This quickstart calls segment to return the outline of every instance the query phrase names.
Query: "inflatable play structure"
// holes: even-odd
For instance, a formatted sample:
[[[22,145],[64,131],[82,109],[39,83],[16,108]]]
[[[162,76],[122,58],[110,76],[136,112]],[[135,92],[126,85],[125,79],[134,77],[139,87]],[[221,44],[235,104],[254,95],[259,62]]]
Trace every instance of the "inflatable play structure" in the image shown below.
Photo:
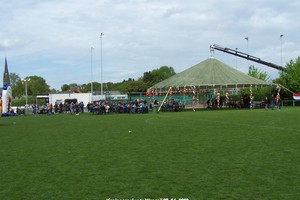
[[[2,116],[9,116],[10,114],[10,110],[12,98],[11,86],[10,88],[6,82],[3,87],[2,96],[2,107],[1,105],[2,109],[1,108],[2,112]]]
[[[1,116],[8,116],[10,115],[10,111],[12,98],[12,91],[10,85],[10,79],[8,69],[7,60],[5,57],[5,64],[4,68],[3,83],[2,95],[1,106]]]
[[[2,116],[2,99],[0,99],[0,119]]]

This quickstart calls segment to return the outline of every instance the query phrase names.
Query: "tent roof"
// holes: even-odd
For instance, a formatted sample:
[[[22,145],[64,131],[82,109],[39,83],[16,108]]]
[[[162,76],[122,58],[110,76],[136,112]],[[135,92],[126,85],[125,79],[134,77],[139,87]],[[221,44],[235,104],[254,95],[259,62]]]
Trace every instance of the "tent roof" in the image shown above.
[[[149,89],[156,88],[181,87],[191,86],[206,87],[224,86],[229,87],[234,87],[252,85],[272,85],[272,83],[268,82],[252,77],[241,72],[225,64],[214,58],[210,58],[203,61],[167,79],[163,81],[158,83]]]

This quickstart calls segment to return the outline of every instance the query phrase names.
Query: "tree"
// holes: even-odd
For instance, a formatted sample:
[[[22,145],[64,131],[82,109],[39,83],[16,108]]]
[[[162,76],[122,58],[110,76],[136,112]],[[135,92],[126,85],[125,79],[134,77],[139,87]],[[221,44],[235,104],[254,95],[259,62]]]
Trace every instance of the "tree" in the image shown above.
[[[152,73],[153,80],[153,84],[155,84],[172,76],[176,74],[173,68],[172,67],[164,66],[163,66],[158,69],[153,70]]]
[[[150,82],[150,84],[153,80],[153,76],[151,71],[147,72],[144,72],[143,77],[143,81],[147,83]]]
[[[51,88],[49,92],[53,94],[56,93],[60,92],[54,88],[52,88],[52,90]]]
[[[88,84],[82,84],[81,87],[81,92],[86,93],[90,92],[91,90],[91,83],[86,83]],[[93,85],[94,87],[94,84]]]
[[[141,78],[136,81],[128,81],[124,82],[120,85],[118,89],[119,91],[124,93],[131,92],[143,92],[147,90],[147,84],[144,82],[143,82],[142,78]]]
[[[25,87],[21,79],[17,80],[17,81],[12,91],[13,98],[19,98],[23,96],[24,94],[25,96]]]
[[[252,95],[254,96],[254,100],[257,101],[263,101],[267,96],[267,98],[271,95],[272,91],[272,87],[268,86],[262,88],[260,87],[253,87],[252,90]],[[255,68],[253,65],[251,65],[249,66],[248,75],[250,76],[264,81],[269,82],[271,81],[270,76],[265,72],[260,69]],[[250,92],[249,88],[242,90],[243,98],[249,97],[250,93]]]
[[[12,93],[16,92],[14,91],[17,85],[17,82],[21,80],[20,76],[18,74],[14,73],[10,73],[9,77],[10,75],[10,84],[12,91]]]
[[[61,91],[66,91],[70,90],[70,86],[67,84],[63,84],[61,87]]]
[[[50,90],[49,87],[49,85],[47,85],[45,79],[41,78],[43,77],[35,76],[31,76],[24,78],[31,81],[27,81],[27,93],[29,96],[33,95],[35,96],[39,94],[48,94]],[[13,73],[13,79],[12,83],[13,89],[12,94],[13,92],[13,97],[16,97],[19,98],[26,94],[25,87],[25,82],[22,81],[18,76],[18,75]]]
[[[101,83],[97,82],[93,82],[93,91],[100,91],[101,89]]]
[[[81,86],[79,84],[75,83],[70,83],[72,84],[64,84],[61,88],[62,91],[76,90],[80,90],[81,92]]]
[[[255,68],[253,65],[251,65],[249,66],[248,75],[261,80],[265,81],[269,81],[271,80],[269,75],[265,72],[260,69]]]
[[[125,78],[122,82],[114,83],[111,82],[103,83],[103,91],[114,91],[118,90],[118,91],[126,93],[127,92],[144,92],[150,87],[157,83],[170,77],[176,74],[173,68],[167,66],[163,66],[158,69],[155,69],[151,71],[143,73],[143,77],[141,77],[136,80],[133,78],[128,78],[126,81]],[[91,83],[82,84],[81,86],[75,83],[71,83],[73,84],[65,84],[61,86],[61,90],[64,91],[74,90],[79,89],[83,92],[90,92],[91,90]],[[93,91],[100,91],[101,89],[101,84],[97,82],[93,82]]]
[[[48,94],[50,90],[50,88],[47,84],[44,78],[37,76],[30,76],[25,79],[29,79],[31,80],[27,82],[28,95],[33,95],[35,96],[41,94]]]
[[[29,104],[34,103],[35,103],[35,96],[41,94],[47,94],[50,92],[49,85],[47,85],[45,80],[41,77],[37,76],[31,76],[24,78],[30,81],[27,81],[27,95],[28,102]],[[14,106],[18,106],[26,104],[25,103],[25,92],[26,94],[25,87],[25,82],[20,79],[18,75],[13,73],[13,80],[11,83],[14,88],[13,91],[13,96],[14,98],[12,103]]]
[[[115,85],[113,82],[107,82],[106,84],[106,88],[108,91],[112,91],[116,90]]]
[[[280,77],[275,81],[278,83],[282,85],[290,90],[294,92],[300,92],[300,57],[299,57],[294,60],[290,60],[290,61],[286,66],[286,71],[284,71],[280,72]]]

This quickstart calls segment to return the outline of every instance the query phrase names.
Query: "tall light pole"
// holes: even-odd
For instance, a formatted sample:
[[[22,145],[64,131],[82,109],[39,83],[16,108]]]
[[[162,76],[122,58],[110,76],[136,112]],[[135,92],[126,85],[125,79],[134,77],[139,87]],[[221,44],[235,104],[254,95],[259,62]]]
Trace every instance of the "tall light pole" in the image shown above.
[[[247,54],[249,54],[248,43],[249,38],[247,37],[245,37],[245,39],[247,42]]]
[[[91,102],[93,102],[93,49],[95,48],[91,47]]]
[[[101,56],[100,54],[101,58],[101,98],[103,94],[103,74],[102,59],[102,38],[104,34],[102,32],[100,35],[100,52]]]
[[[283,34],[280,35],[281,51],[281,67],[282,65],[282,42]]]
[[[28,103],[28,95],[27,82],[31,81],[30,80],[30,78],[25,79],[27,78],[23,79],[22,81],[24,82],[25,86],[25,96],[26,102],[25,107],[27,113]]]

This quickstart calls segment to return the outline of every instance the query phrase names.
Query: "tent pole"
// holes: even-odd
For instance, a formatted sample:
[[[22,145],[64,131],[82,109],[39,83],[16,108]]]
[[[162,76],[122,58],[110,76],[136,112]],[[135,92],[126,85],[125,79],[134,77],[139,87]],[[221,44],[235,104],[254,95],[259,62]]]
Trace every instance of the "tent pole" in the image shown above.
[[[278,84],[278,85],[291,93],[293,94],[296,93],[292,91],[285,87],[280,84]]]
[[[160,108],[159,106],[158,112],[159,112],[161,108],[169,93],[172,88],[173,87],[170,87],[166,95],[161,103]]]
[[[184,97],[184,107],[186,105],[185,92],[185,85],[184,87],[184,91],[183,89]]]

